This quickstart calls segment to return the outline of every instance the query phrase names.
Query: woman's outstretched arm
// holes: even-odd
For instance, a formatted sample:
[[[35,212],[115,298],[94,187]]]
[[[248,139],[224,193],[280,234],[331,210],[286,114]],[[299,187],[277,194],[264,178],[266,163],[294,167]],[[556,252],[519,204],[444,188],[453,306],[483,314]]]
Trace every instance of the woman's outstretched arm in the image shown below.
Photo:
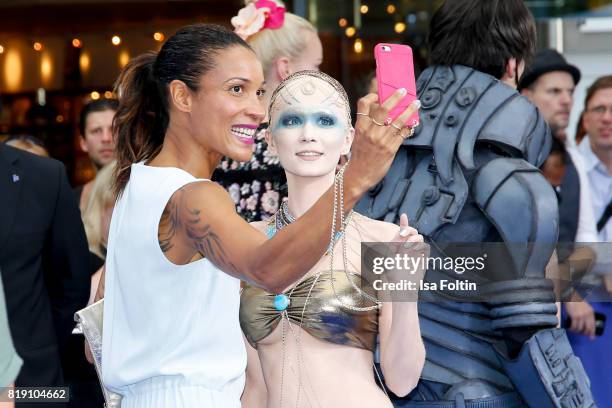
[[[233,276],[263,288],[272,293],[279,293],[311,268],[322,255],[329,242],[333,201],[333,193],[331,189],[307,212],[295,222],[278,232],[272,239],[268,240],[265,235],[248,224],[236,213],[234,204],[225,190],[216,183],[206,182],[196,182],[188,185],[176,192],[168,203],[160,224],[159,245],[170,261],[179,264],[187,263],[199,255],[207,258],[220,269]],[[356,190],[345,193],[345,209],[351,209],[363,191]]]
[[[187,185],[176,192],[170,200],[160,222],[159,236],[160,246],[170,261],[183,264],[199,256],[205,257],[226,273],[261,287],[273,293],[279,293],[305,273],[319,260],[329,243],[334,199],[332,187],[298,220],[279,232],[270,240],[247,223],[236,213],[234,205],[226,191],[216,183],[206,182],[195,182]],[[361,196],[385,175],[403,139],[393,126],[379,126],[367,116],[360,116],[355,127],[356,135],[352,150],[352,160],[345,173],[344,186],[344,211],[350,210]],[[377,104],[377,95],[371,94],[359,100],[358,110],[384,122],[392,107],[403,98],[403,94],[398,91],[382,105]],[[397,120],[402,122],[418,110],[418,104],[412,104]]]

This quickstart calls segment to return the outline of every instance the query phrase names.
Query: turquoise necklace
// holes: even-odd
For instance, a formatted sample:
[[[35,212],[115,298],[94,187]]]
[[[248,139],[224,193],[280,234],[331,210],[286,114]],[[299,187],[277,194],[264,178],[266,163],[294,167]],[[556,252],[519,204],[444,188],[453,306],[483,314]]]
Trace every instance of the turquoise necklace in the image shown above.
[[[274,216],[268,224],[266,232],[267,237],[270,239],[280,230],[296,220],[296,219],[289,211],[287,201],[284,201]],[[284,293],[275,295],[273,302],[274,306],[277,311],[282,312],[290,305],[290,297]],[[353,213],[351,209],[345,220],[342,230],[336,232],[333,242],[329,245],[325,255],[329,253],[332,247],[342,238],[346,226],[348,225]]]

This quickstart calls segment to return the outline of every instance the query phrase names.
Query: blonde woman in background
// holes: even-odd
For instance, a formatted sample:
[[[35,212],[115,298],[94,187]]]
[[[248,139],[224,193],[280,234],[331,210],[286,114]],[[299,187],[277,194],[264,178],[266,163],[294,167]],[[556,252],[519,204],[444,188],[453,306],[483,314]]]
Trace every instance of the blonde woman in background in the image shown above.
[[[116,161],[114,160],[99,171],[94,181],[83,212],[82,217],[88,242],[89,249],[92,256],[92,267],[96,272],[92,276],[90,303],[94,296],[100,277],[102,268],[99,264],[103,264],[106,257],[106,249],[109,229],[115,198],[112,188],[113,176],[115,169]]]
[[[306,19],[286,11],[282,2],[269,0],[246,1],[246,6],[231,20],[235,30],[252,48],[263,66],[266,92],[263,97],[264,106],[268,106],[270,96],[279,83],[294,72],[305,70],[318,70],[323,60],[323,49],[315,27]],[[224,157],[213,178],[227,189],[235,204],[239,214],[247,221],[257,221],[268,218],[275,213],[283,199],[287,196],[285,176],[277,157],[269,152],[262,133],[267,127],[267,114],[263,124],[258,128],[253,141],[253,156],[250,161],[240,163]]]
[[[235,32],[246,40],[248,44],[252,47],[263,66],[267,92],[265,96],[265,103],[268,107],[273,90],[286,78],[294,72],[306,70],[318,70],[323,61],[323,49],[315,27],[308,21],[301,17],[286,11],[281,1],[260,0],[258,1],[248,1],[246,7],[240,10],[237,16],[232,19],[232,24],[235,28]]]

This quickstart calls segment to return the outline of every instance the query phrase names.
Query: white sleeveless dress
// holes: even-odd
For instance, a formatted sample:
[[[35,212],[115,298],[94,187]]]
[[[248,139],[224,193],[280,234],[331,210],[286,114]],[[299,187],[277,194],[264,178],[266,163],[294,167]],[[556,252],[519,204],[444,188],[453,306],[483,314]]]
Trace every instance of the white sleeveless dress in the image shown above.
[[[168,261],[158,244],[158,225],[165,206],[175,191],[187,184],[199,180],[179,168],[152,167],[140,163],[132,165],[130,178],[114,209],[109,233],[106,269],[103,344],[102,358],[103,382],[112,390],[123,395],[122,408],[191,408],[210,407],[239,408],[245,379],[246,353],[239,324],[239,280],[224,273],[206,259],[179,266]]]

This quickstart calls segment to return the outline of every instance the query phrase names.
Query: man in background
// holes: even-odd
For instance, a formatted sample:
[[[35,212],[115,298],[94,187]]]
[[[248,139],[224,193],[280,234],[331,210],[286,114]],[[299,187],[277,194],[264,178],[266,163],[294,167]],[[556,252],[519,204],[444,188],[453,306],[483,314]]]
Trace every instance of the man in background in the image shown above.
[[[118,101],[115,99],[98,99],[90,102],[84,106],[81,112],[79,124],[80,138],[80,146],[89,156],[93,164],[97,171],[112,161],[115,157],[115,144],[112,132],[112,124],[113,118],[118,106]],[[83,186],[77,187],[75,190],[79,203],[79,207],[83,210],[87,202],[88,195],[93,184],[93,179]]]
[[[538,108],[551,129],[553,135],[565,144],[566,136],[566,129],[568,125],[573,102],[573,94],[576,86],[582,77],[578,68],[567,63],[563,56],[551,48],[538,53],[526,70],[519,83],[519,89],[521,93],[529,98]]]
[[[97,172],[114,160],[115,156],[115,145],[112,133],[112,122],[118,106],[118,101],[114,99],[101,99],[92,101],[85,105],[81,112],[79,126],[81,147],[89,156]],[[65,379],[71,390],[71,399],[69,407],[81,408],[98,407],[104,403],[95,369],[86,361],[83,349],[83,335],[75,332],[71,337],[68,344],[68,351],[63,357],[62,361]],[[85,184],[75,189],[78,198],[82,216],[86,216],[88,203],[93,196],[95,178]],[[99,255],[90,251],[90,259],[89,272],[91,276],[101,267],[104,261]],[[83,217],[83,221],[87,226],[87,220]]]
[[[554,138],[551,153],[541,168],[544,174],[557,193],[559,205],[559,242],[563,243],[558,247],[559,262],[563,262],[571,256],[573,242],[589,243],[598,241],[593,212],[588,178],[582,158],[576,149],[568,146],[566,132],[573,103],[573,94],[576,86],[580,80],[581,74],[578,68],[567,63],[563,56],[553,49],[547,49],[537,54],[521,79],[519,86],[520,92],[535,104],[550,127]],[[571,301],[564,304],[567,314],[571,320],[570,330],[591,337],[595,336],[595,315],[592,308],[576,291],[572,296]],[[595,256],[590,250],[587,255],[582,249],[580,257],[589,256],[592,260]]]
[[[597,221],[598,239],[603,243],[612,243],[612,79],[611,75],[598,78],[587,90],[582,122],[587,134],[578,147],[584,161],[591,188],[591,200],[595,217]],[[589,302],[594,311],[607,317],[606,327],[602,336],[598,336],[592,340],[584,336],[570,335],[570,340],[575,351],[580,358],[591,380],[592,392],[599,407],[612,407],[612,394],[610,390],[610,374],[612,366],[612,271],[608,266],[599,277],[599,284],[586,299],[607,300]],[[604,254],[609,255],[611,251],[606,245]]]
[[[19,387],[63,386],[63,379],[60,355],[64,350],[74,326],[73,314],[86,305],[89,295],[90,284],[88,248],[83,226],[77,205],[71,190],[64,166],[56,160],[37,156],[0,143],[0,251],[0,271],[4,287],[9,325],[16,351],[23,360],[23,365],[15,382]],[[18,407],[40,407],[40,404],[17,403]]]
[[[592,199],[599,237],[602,242],[612,242],[612,223],[610,219],[610,204],[612,197],[612,75],[598,78],[590,87],[587,92],[583,117],[583,124],[586,131],[586,136],[581,142],[578,149],[585,159],[587,174],[591,183]]]

